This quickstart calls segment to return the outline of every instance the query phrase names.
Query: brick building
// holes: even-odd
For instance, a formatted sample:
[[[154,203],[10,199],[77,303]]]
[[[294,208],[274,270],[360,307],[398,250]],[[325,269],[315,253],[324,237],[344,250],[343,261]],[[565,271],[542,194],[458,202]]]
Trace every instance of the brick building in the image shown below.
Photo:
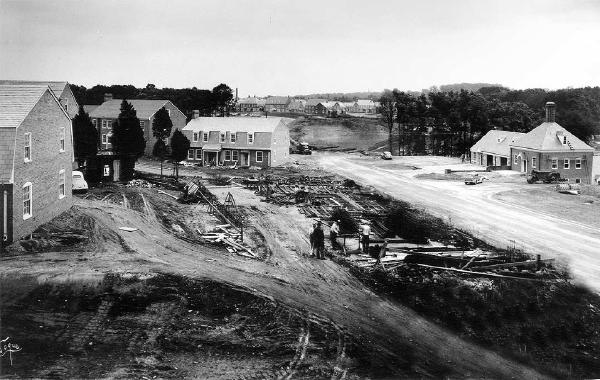
[[[242,98],[238,100],[235,107],[237,112],[260,112],[264,111],[265,104],[265,100],[260,98],[252,97],[248,97],[246,98]]]
[[[486,166],[509,166],[511,158],[511,149],[510,145],[516,142],[521,137],[525,135],[524,133],[496,130],[490,130],[475,144],[471,147],[470,152],[471,163]]]
[[[73,153],[71,119],[55,93],[48,86],[40,85],[6,84],[0,86],[0,230],[2,238],[9,243],[29,234],[40,226],[71,207],[72,203],[71,190],[71,167],[73,160]]]
[[[191,142],[188,154],[188,161],[198,163],[202,165],[235,165],[243,167],[253,166],[262,167],[278,166],[288,161],[290,142],[287,119],[279,117],[194,117],[182,131]]]
[[[317,112],[317,106],[319,103],[326,102],[326,100],[324,99],[309,99],[306,101],[305,108],[305,112],[308,114],[316,114]]]
[[[149,100],[133,99],[127,101],[132,104],[133,108],[136,110],[137,116],[144,131],[144,136],[146,141],[145,154],[151,156],[153,147],[156,141],[152,132],[152,122],[157,111],[163,107],[168,111],[173,125],[173,132],[177,129],[182,129],[186,124],[186,117],[170,100]],[[112,126],[114,122],[119,116],[122,99],[112,99],[112,95],[106,94],[104,103],[91,111],[89,114],[93,124],[98,131],[98,146],[100,151],[111,151],[112,147],[110,142],[110,138],[112,134]]]
[[[288,97],[272,96],[266,99],[265,106],[265,111],[270,112],[276,112],[280,113],[287,112],[288,106],[292,100]]]
[[[562,178],[567,178],[570,182],[592,184],[592,173],[594,149],[586,144],[555,122],[555,106],[554,102],[547,102],[546,107],[546,121],[510,145],[511,155],[511,168],[528,174],[534,169],[538,170],[559,172]]]

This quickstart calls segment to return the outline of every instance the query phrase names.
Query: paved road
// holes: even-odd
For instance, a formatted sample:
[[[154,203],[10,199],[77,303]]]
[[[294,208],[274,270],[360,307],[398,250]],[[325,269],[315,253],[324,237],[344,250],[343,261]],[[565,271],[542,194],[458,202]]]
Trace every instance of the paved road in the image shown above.
[[[455,225],[499,247],[507,247],[513,239],[518,246],[533,254],[540,254],[546,258],[556,258],[568,264],[576,279],[596,290],[600,290],[600,232],[595,228],[576,221],[566,220],[494,199],[493,194],[521,185],[513,184],[497,184],[487,183],[482,186],[467,187],[462,183],[443,181],[413,179],[414,171],[377,164],[371,159],[360,159],[347,155],[334,154],[312,156],[327,170],[332,171],[365,185],[369,185],[394,197],[423,207],[433,214],[450,221]]]

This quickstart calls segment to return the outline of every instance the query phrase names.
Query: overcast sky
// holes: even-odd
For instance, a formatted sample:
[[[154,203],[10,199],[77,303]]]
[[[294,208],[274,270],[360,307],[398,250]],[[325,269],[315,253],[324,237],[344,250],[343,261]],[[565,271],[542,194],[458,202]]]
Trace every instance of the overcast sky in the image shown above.
[[[92,0],[79,1],[61,0],[0,0],[0,79],[63,80],[90,87],[96,84],[132,84],[139,87],[151,82],[160,87],[186,87],[211,88],[222,82],[239,89],[240,95],[288,95],[324,92],[376,91],[386,88],[417,90],[435,85],[462,82],[500,83],[511,88],[556,88],[600,85],[600,0],[369,0],[347,1],[311,0],[166,1]]]

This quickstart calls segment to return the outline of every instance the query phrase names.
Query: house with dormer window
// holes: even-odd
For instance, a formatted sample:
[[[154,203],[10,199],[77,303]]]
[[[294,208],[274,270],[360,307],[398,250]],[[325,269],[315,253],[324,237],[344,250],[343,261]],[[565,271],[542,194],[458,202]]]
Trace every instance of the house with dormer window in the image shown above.
[[[555,119],[556,105],[552,102],[546,102],[546,121],[529,132],[510,145],[511,155],[511,169],[525,173],[529,173],[533,170],[552,171],[560,173],[561,178],[564,178],[573,183],[591,184],[594,153],[594,149],[582,141],[557,123]]]

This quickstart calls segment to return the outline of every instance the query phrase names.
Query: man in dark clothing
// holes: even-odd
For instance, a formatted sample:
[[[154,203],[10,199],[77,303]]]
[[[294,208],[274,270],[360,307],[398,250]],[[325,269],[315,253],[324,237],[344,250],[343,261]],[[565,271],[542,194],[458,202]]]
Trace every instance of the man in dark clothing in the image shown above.
[[[324,233],[322,227],[322,223],[319,221],[313,233],[313,239],[318,259],[325,259],[324,254]]]

